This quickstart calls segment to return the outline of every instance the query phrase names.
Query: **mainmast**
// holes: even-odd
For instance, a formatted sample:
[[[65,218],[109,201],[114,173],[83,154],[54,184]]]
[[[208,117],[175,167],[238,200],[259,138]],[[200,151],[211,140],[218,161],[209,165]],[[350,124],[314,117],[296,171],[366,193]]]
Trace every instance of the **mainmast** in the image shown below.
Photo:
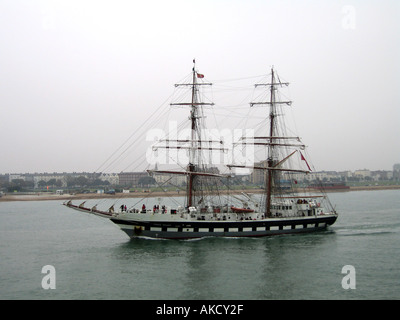
[[[263,144],[267,145],[268,149],[267,163],[265,183],[266,185],[266,199],[265,203],[266,209],[266,216],[269,217],[271,216],[271,200],[273,188],[274,175],[276,174],[276,169],[274,164],[275,152],[275,148],[278,144],[275,139],[280,139],[276,135],[276,123],[275,119],[276,115],[276,104],[285,104],[290,105],[292,101],[276,101],[275,94],[277,84],[278,85],[287,85],[290,83],[275,82],[275,75],[274,70],[275,69],[271,68],[271,83],[263,84],[257,84],[254,86],[270,86],[270,102],[264,102],[250,103],[250,106],[259,105],[270,105],[269,122],[269,137],[266,137],[268,142]]]
[[[270,97],[269,101],[259,102],[251,102],[249,107],[258,106],[269,106],[270,108],[268,120],[269,124],[267,136],[242,137],[238,144],[248,144],[267,147],[267,156],[266,165],[255,165],[251,166],[241,165],[228,165],[229,168],[235,167],[238,168],[250,168],[254,170],[263,170],[265,173],[265,186],[266,190],[265,205],[265,212],[267,217],[271,217],[271,211],[272,195],[279,187],[275,185],[281,172],[298,173],[309,173],[309,171],[297,169],[286,168],[282,165],[300,149],[304,149],[305,145],[301,143],[300,137],[287,136],[282,132],[278,132],[278,127],[277,118],[279,105],[291,105],[292,101],[277,101],[276,94],[278,87],[283,86],[288,86],[289,83],[280,81],[279,77],[272,67],[271,72],[271,83],[255,84],[255,87],[262,86],[269,86],[269,93]],[[284,148],[287,150],[278,154],[278,148]],[[288,155],[281,159],[277,158],[283,155],[284,153]],[[290,149],[296,149],[289,154]]]
[[[273,155],[274,147],[272,144],[272,140],[275,135],[274,132],[275,108],[275,98],[274,75],[274,71],[275,70],[271,69],[271,75],[270,98],[270,113],[269,117],[270,121],[270,137],[269,142],[270,140],[270,145],[268,145],[268,157],[267,159],[268,167],[271,168],[273,167]],[[267,170],[266,179],[267,194],[266,199],[266,214],[269,218],[271,215],[270,209],[271,205],[272,181],[273,171],[269,169]]]

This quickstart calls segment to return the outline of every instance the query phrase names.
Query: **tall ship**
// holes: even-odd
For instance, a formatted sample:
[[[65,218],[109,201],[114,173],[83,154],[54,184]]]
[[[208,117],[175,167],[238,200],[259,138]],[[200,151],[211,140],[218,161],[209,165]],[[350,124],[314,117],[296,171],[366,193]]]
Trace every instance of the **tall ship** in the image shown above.
[[[280,99],[279,89],[290,84],[281,81],[272,67],[269,82],[254,85],[269,98],[262,101],[250,102],[250,108],[262,108],[266,110],[260,135],[242,136],[230,146],[226,146],[222,140],[217,139],[213,140],[204,135],[205,121],[204,108],[214,104],[202,101],[201,89],[212,84],[205,81],[203,75],[197,72],[194,60],[190,82],[174,85],[185,87],[190,91],[191,100],[174,104],[189,110],[188,123],[190,130],[190,136],[184,139],[163,139],[160,146],[155,145],[152,149],[186,150],[188,163],[179,170],[159,169],[147,170],[149,175],[166,174],[173,176],[178,175],[186,179],[186,187],[182,203],[175,206],[163,206],[155,205],[147,209],[145,205],[126,209],[122,206],[116,210],[113,206],[105,210],[100,210],[96,207],[86,207],[85,203],[74,205],[71,200],[64,203],[67,207],[107,218],[118,226],[131,238],[139,237],[173,239],[185,239],[207,237],[256,237],[313,232],[324,230],[337,220],[338,214],[332,206],[326,194],[316,192],[308,194],[297,188],[297,177],[309,173],[311,169],[304,155],[305,146],[299,137],[288,134],[283,114],[284,108],[290,106],[291,102]],[[251,163],[226,163],[226,173],[215,172],[205,156],[205,152],[225,152],[229,148],[247,148],[259,148],[265,157],[262,161]],[[232,170],[252,169],[253,175],[257,174],[263,185],[260,194],[237,193],[230,186],[229,182],[233,175]],[[295,167],[296,160],[302,166]]]

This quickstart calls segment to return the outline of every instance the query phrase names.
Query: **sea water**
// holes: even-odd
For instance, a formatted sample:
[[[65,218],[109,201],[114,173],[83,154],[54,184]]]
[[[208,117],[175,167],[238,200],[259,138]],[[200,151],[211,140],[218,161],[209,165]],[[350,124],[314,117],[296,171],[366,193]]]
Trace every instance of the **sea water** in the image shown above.
[[[207,300],[222,299],[249,300],[268,299],[400,299],[400,190],[395,190],[330,193],[329,197],[339,213],[338,221],[325,231],[310,234],[285,235],[262,238],[206,238],[195,240],[167,240],[131,239],[109,220],[86,213],[74,211],[62,205],[62,201],[30,201],[0,202],[0,299],[174,299]],[[123,204],[129,206],[142,200],[132,198],[122,200],[116,206]],[[147,200],[147,205],[165,200],[156,198]]]

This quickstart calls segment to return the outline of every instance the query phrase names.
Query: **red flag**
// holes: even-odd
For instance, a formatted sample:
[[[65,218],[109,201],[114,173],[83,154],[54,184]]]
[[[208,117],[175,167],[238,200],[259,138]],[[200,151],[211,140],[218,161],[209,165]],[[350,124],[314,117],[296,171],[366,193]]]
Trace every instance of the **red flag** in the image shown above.
[[[204,75],[202,74],[197,73],[197,78],[204,78]]]
[[[306,164],[309,170],[312,171],[309,165],[308,164],[308,163],[300,151],[301,159],[301,160],[305,161]]]

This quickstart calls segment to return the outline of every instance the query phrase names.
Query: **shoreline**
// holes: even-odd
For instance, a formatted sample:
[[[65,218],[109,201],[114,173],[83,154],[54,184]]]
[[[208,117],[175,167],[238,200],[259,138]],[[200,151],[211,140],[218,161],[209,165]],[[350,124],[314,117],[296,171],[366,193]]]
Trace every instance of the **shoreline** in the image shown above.
[[[68,200],[105,199],[140,198],[144,198],[149,196],[154,197],[173,197],[184,196],[184,192],[170,191],[172,192],[142,192],[122,193],[118,193],[114,195],[100,194],[95,193],[87,194],[63,194],[63,195],[43,193],[21,194],[6,194],[0,197],[0,202],[21,201],[35,201],[58,200]],[[400,185],[390,185],[388,186],[367,186],[351,187],[347,189],[324,190],[328,193],[335,192],[364,191],[389,190],[400,190]],[[240,190],[234,190],[230,191],[231,194],[235,193],[236,194],[243,192],[253,194],[262,193],[263,189],[244,189]],[[220,192],[226,194],[229,192]]]

